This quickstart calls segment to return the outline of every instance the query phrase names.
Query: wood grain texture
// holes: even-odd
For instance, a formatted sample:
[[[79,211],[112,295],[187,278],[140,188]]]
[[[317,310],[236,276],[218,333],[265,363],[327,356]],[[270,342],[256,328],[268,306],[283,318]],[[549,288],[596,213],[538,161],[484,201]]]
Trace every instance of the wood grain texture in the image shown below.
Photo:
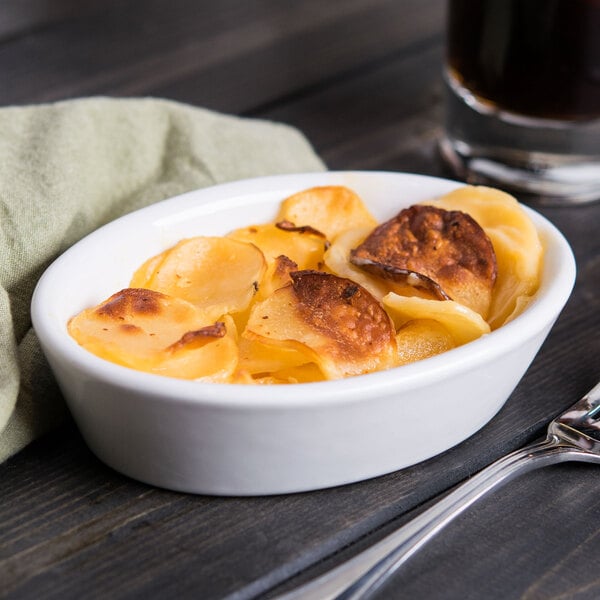
[[[333,4],[310,0],[294,3],[282,3],[275,0],[249,3],[242,0],[228,0],[210,5],[189,0],[173,0],[167,4],[160,0],[124,0],[107,4],[88,18],[77,16],[37,30],[0,46],[0,68],[5,84],[0,89],[0,104],[39,102],[84,95],[106,94],[118,96],[143,95],[161,96],[231,112],[241,113],[297,93],[401,51],[423,37],[438,34],[443,14],[440,0],[407,0],[399,4],[390,0],[350,0]]]
[[[533,364],[500,413],[478,433],[451,450],[416,466],[370,481],[312,493],[260,498],[216,498],[175,493],[135,482],[105,467],[89,452],[71,421],[0,466],[0,598],[266,598],[350,556],[417,512],[436,497],[504,453],[540,436],[549,420],[591,387],[599,373],[600,277],[599,204],[573,210],[541,208],[572,243],[579,268],[574,294]],[[0,104],[43,102],[90,94],[162,96],[233,113],[287,122],[303,130],[331,169],[378,169],[447,175],[436,148],[442,129],[443,0],[352,0],[329,3],[307,0],[298,3],[225,1],[211,4],[191,0],[51,3],[11,0],[0,7]],[[379,598],[597,598],[600,592],[594,563],[600,549],[597,489],[600,473],[591,466],[563,465],[525,476],[471,510],[406,565]]]
[[[106,3],[101,0],[87,0],[83,2],[76,0],[4,0],[0,6],[0,43],[24,37],[43,30],[43,29],[57,26],[59,23],[78,18],[90,18],[99,13]]]

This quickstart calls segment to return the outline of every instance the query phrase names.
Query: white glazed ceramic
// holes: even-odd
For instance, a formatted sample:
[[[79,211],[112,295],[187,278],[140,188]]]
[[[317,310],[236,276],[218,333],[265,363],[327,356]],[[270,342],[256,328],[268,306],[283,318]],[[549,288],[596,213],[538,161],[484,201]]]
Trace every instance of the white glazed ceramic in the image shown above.
[[[202,384],[139,372],[104,361],[84,350],[67,334],[66,321],[84,308],[101,301],[128,284],[131,274],[144,260],[187,236],[218,235],[240,226],[273,219],[280,201],[293,192],[316,185],[344,184],[358,192],[378,219],[388,219],[405,206],[446,192],[462,184],[418,175],[372,172],[331,172],[325,173],[279,176],[242,181],[188,193],[125,216],[94,232],[63,254],[43,275],[34,294],[31,311],[35,329],[75,420],[90,448],[102,461],[130,477],[169,489],[217,495],[256,495],[304,491],[353,482],[394,471],[441,453],[473,434],[495,415],[520,380],[570,295],[575,277],[575,264],[569,245],[555,227],[534,211],[528,210],[546,246],[542,285],[536,298],[521,316],[493,333],[442,355],[392,370],[332,382],[271,386]]]

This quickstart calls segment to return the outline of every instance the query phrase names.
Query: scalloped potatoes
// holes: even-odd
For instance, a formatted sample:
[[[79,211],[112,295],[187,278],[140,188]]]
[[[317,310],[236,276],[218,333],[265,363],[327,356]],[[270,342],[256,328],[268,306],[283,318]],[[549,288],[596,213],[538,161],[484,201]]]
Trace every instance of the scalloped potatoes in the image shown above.
[[[440,198],[408,207],[379,225],[356,193],[342,186],[312,187],[283,200],[276,218],[270,223],[250,224],[221,237],[201,236],[185,239],[148,260],[133,273],[129,287],[73,317],[68,324],[69,334],[83,347],[102,358],[132,368],[166,376],[222,383],[269,384],[308,382],[342,378],[394,367],[430,357],[476,339],[515,317],[529,301],[539,284],[543,249],[534,226],[514,198],[491,188],[465,186]]]

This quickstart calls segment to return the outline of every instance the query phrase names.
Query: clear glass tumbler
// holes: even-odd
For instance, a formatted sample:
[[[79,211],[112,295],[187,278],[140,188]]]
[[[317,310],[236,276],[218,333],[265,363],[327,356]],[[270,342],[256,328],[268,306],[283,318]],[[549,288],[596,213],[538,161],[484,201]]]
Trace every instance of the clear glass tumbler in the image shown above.
[[[600,0],[449,0],[447,32],[446,87],[446,120],[445,135],[440,144],[442,154],[458,176],[472,183],[494,185],[542,202],[569,205],[600,199]]]

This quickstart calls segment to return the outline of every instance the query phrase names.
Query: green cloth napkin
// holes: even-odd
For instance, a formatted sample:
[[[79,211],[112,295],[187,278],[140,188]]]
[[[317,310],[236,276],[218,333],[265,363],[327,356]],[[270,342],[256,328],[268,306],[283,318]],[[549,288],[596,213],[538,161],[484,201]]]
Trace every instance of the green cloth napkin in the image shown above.
[[[121,215],[152,203],[190,190],[237,179],[274,174],[324,170],[324,166],[302,134],[288,126],[271,122],[239,118],[160,99],[132,99],[88,98],[43,105],[0,108],[0,461],[14,454],[37,436],[57,425],[66,416],[66,408],[31,328],[30,299],[38,278],[51,261],[76,241],[99,226]]]

